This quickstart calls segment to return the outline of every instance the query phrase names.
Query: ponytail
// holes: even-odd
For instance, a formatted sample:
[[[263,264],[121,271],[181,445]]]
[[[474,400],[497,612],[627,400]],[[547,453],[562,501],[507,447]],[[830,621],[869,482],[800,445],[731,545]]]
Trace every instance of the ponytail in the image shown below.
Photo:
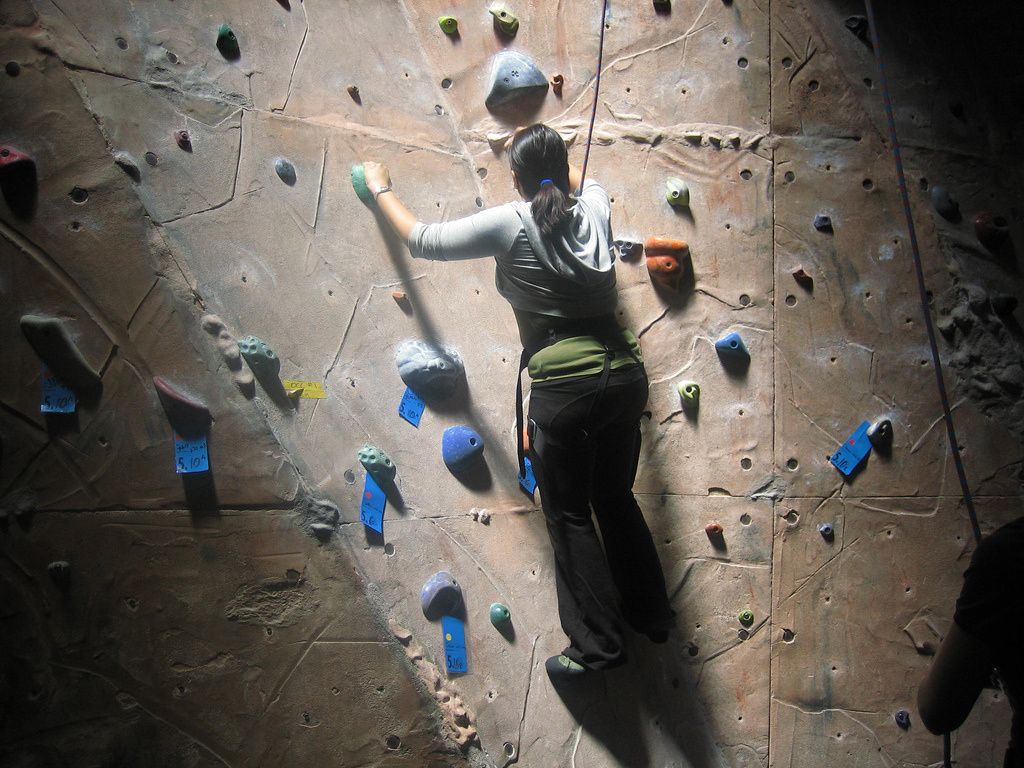
[[[570,206],[567,150],[564,141],[556,131],[544,124],[535,124],[518,132],[514,137],[510,150],[510,164],[517,177],[524,196],[532,199],[531,208],[532,216],[544,238],[550,238],[571,216]]]
[[[531,207],[532,216],[544,238],[550,238],[570,216],[568,194],[549,179],[544,179],[538,190],[533,197]]]

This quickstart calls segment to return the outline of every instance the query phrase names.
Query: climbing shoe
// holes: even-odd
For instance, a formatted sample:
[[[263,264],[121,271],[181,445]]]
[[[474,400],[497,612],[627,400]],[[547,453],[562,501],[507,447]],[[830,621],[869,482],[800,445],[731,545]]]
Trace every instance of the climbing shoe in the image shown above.
[[[564,655],[556,655],[548,658],[545,664],[546,670],[550,678],[554,681],[569,679],[581,676],[587,671],[586,668]]]

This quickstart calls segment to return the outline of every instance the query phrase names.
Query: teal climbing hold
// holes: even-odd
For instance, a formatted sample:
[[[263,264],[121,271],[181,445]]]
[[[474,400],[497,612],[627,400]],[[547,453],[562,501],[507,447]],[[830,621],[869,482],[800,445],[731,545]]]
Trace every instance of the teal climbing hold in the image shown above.
[[[250,335],[241,340],[238,344],[240,352],[257,377],[262,377],[266,376],[277,377],[280,371],[281,364],[280,360],[269,346],[259,338]]]
[[[501,603],[496,602],[491,604],[489,611],[489,617],[492,625],[498,628],[505,626],[510,622],[511,618],[509,608]]]
[[[377,447],[366,443],[359,451],[357,455],[360,462],[367,472],[372,475],[379,485],[386,485],[394,480],[397,470],[396,465],[384,451]]]
[[[228,24],[222,24],[218,31],[216,46],[219,51],[225,59],[232,60],[237,60],[240,56],[240,47],[236,35]]]
[[[351,170],[351,179],[353,188],[359,199],[368,206],[374,204],[374,197],[367,184],[365,174],[365,170],[363,164],[354,164]]]

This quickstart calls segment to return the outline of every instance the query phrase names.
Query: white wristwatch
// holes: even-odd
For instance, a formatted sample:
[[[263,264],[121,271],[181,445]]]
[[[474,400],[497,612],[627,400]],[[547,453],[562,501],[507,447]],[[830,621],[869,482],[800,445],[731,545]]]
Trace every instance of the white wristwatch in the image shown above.
[[[375,200],[382,194],[389,191],[393,191],[391,184],[383,187],[379,188],[373,192],[373,196]]]

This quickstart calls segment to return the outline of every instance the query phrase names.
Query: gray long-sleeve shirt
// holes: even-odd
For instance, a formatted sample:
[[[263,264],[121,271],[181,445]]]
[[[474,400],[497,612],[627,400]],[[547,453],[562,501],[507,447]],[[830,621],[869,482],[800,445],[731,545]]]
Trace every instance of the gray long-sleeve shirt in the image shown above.
[[[409,246],[413,257],[443,260],[453,260],[493,256],[496,263],[496,288],[516,310],[563,318],[593,317],[614,312],[617,299],[608,194],[595,181],[587,181],[571,209],[571,217],[557,234],[545,242],[532,217],[529,202],[514,202],[502,205],[450,222],[430,224],[417,223],[410,234]]]

